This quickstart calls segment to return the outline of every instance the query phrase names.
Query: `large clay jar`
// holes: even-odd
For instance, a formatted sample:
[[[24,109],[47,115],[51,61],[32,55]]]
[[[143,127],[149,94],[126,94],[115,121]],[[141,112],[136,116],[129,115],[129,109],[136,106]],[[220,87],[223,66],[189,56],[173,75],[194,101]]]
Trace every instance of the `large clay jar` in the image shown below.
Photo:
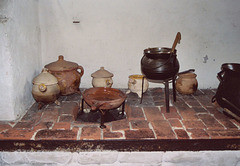
[[[144,77],[144,82],[142,85],[143,75],[130,75],[129,78],[128,85],[128,89],[130,89],[126,92],[127,94],[131,92],[136,93],[137,93],[138,97],[141,98],[142,96],[142,90],[143,88],[143,93],[146,92],[149,86],[148,80]]]
[[[55,62],[53,62],[45,66],[49,71],[52,74],[57,78],[60,89],[61,95],[69,95],[80,91],[79,89],[81,78],[84,73],[84,71],[83,67],[78,65],[77,63],[66,61],[62,55],[60,55],[58,60]],[[80,71],[80,72],[78,71],[79,69]]]
[[[56,102],[56,104],[58,104],[57,99],[60,95],[60,89],[59,87],[57,78],[48,72],[46,68],[44,68],[42,72],[38,76],[34,78],[32,82],[33,84],[32,90],[32,94],[35,100],[39,103],[47,104],[49,103]]]
[[[100,69],[90,75],[93,77],[92,82],[93,87],[106,87],[111,88],[113,83],[112,76],[113,78],[113,74],[108,71],[103,68],[105,67],[101,67]]]
[[[196,77],[198,76],[194,73],[186,73],[182,74],[179,74],[177,79],[176,80],[176,89],[179,93],[184,94],[192,94],[196,92],[197,91],[198,83]]]

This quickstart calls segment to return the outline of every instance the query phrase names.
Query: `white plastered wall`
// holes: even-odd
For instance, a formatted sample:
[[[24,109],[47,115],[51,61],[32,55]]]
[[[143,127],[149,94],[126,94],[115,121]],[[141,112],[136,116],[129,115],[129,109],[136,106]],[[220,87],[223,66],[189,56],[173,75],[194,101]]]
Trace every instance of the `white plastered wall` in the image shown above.
[[[1,93],[0,98],[0,120],[14,120],[20,116],[32,105],[34,101],[31,94],[32,85],[32,81],[33,77],[39,73],[41,68],[40,31],[38,16],[38,0],[30,0],[32,1],[24,0],[19,1],[11,0],[1,0],[0,3],[0,70],[1,68],[0,85],[1,83],[0,90]]]
[[[108,70],[114,74],[113,78],[114,82],[113,87],[118,88],[127,88],[128,75],[140,73],[140,62],[144,49],[150,47],[171,47],[177,32],[181,32],[182,36],[181,44],[177,45],[178,55],[178,59],[180,63],[180,72],[192,68],[196,69],[197,78],[199,83],[199,88],[216,88],[219,82],[216,77],[217,72],[219,72],[222,64],[228,62],[240,62],[239,42],[240,36],[240,1],[230,0],[231,1],[219,0],[200,0],[196,1],[188,0],[170,0],[166,1],[162,0],[93,0],[89,1],[81,0],[59,0],[53,1],[41,0],[39,13],[42,33],[42,49],[43,65],[57,60],[58,55],[64,55],[66,60],[72,61],[76,62],[84,67],[85,73],[82,79],[81,87],[91,87],[91,74],[103,66]],[[150,84],[150,87],[159,86],[158,84]],[[73,21],[80,21],[80,23],[73,23]]]

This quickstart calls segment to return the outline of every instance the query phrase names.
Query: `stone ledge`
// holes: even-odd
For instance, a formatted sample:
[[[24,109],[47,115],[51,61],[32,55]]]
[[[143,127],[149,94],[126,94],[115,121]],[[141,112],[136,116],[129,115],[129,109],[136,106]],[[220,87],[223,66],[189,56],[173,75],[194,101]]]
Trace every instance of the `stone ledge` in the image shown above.
[[[192,151],[213,150],[217,151],[224,150],[240,150],[240,139],[196,139],[192,140],[178,139],[179,140],[173,139],[164,139],[152,140],[147,140],[82,140],[78,141],[70,140],[41,140],[37,141],[31,140],[8,140],[0,141],[0,151],[58,151],[71,152],[94,151],[104,151],[108,150],[119,151]]]

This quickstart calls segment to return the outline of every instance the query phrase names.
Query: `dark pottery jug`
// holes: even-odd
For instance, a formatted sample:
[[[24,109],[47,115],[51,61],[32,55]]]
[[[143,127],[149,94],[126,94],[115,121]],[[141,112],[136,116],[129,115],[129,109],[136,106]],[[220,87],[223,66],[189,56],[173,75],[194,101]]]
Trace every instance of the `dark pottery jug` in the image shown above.
[[[240,118],[240,64],[234,63],[224,63],[226,64],[222,64],[221,70],[218,74],[218,78],[220,82],[216,94],[212,99],[212,102],[218,101],[216,102],[222,107],[228,109],[228,113],[229,113],[234,117],[239,116]]]
[[[156,47],[157,48],[149,48],[144,50],[144,55],[141,60],[141,70],[144,76],[149,79],[152,80],[166,80],[170,79],[176,75],[178,73],[179,69],[179,63],[176,57],[177,56],[176,53],[178,51],[174,50],[172,54],[171,52],[171,48],[168,48],[164,47],[160,48]]]

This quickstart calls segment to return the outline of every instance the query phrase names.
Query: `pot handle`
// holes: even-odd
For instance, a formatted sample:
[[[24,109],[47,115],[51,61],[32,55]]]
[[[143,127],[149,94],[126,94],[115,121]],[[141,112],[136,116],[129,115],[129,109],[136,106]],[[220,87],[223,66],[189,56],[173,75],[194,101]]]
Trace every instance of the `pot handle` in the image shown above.
[[[79,65],[77,69],[80,69],[81,71],[80,73],[79,71],[81,78],[84,73],[84,70],[82,66]]]
[[[101,102],[97,102],[95,103],[91,106],[91,110],[94,111],[99,109],[104,103]]]
[[[217,77],[221,83],[222,82],[223,82],[224,71],[222,71],[218,73]]]
[[[45,84],[41,83],[40,85],[39,83],[38,89],[39,87],[39,91],[44,92],[47,90],[47,86]]]

